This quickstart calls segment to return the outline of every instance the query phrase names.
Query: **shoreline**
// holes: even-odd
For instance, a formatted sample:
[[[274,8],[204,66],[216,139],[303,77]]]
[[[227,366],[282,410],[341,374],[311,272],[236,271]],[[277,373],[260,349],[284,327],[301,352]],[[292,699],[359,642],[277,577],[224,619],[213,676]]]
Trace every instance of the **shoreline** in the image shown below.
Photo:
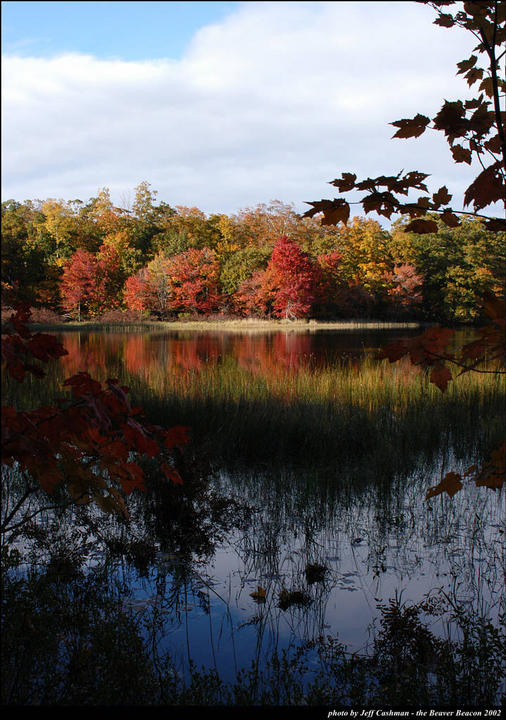
[[[343,331],[376,330],[416,330],[432,324],[416,321],[396,322],[365,320],[320,321],[314,320],[298,320],[292,321],[284,320],[238,319],[237,320],[207,321],[203,320],[175,321],[154,321],[114,323],[91,321],[52,323],[28,323],[30,328],[39,331],[56,331],[60,332],[80,330],[114,330],[118,331],[137,330],[182,331],[267,332],[277,332],[281,331],[298,332]]]

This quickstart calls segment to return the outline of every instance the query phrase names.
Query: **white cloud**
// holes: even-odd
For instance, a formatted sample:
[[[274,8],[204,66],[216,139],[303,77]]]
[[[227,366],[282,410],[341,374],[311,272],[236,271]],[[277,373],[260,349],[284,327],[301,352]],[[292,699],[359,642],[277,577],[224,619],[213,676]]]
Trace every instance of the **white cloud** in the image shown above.
[[[3,61],[3,197],[87,199],[106,185],[117,202],[143,179],[158,191],[158,199],[177,205],[195,205],[208,212],[229,212],[276,198],[305,209],[303,201],[332,196],[327,182],[346,170],[365,176],[415,169],[433,173],[434,189],[445,183],[460,194],[473,174],[462,180],[462,165],[454,167],[442,137],[425,135],[417,141],[390,141],[394,130],[387,123],[420,112],[435,114],[444,100],[465,96],[467,85],[455,76],[455,63],[468,56],[473,44],[464,31],[440,29],[432,25],[433,13],[428,7],[406,2],[246,2],[224,20],[199,30],[182,60],[131,62],[104,60],[74,53],[48,59],[6,56]]]

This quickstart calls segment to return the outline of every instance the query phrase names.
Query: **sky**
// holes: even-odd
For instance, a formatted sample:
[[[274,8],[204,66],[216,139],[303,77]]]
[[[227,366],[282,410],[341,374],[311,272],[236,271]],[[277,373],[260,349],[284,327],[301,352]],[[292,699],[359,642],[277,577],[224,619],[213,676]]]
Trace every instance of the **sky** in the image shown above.
[[[428,181],[432,192],[445,184],[461,209],[463,192],[477,171],[462,164],[454,165],[442,133],[427,132],[418,139],[392,140],[395,129],[388,123],[420,113],[434,117],[445,100],[470,96],[465,80],[456,76],[456,63],[470,55],[475,39],[463,30],[435,27],[433,9],[415,2],[286,2],[2,2],[2,200],[48,199],[87,200],[107,186],[115,203],[128,208],[134,200],[136,187],[145,180],[157,194],[157,200],[176,206],[197,207],[207,213],[231,213],[275,200],[291,204],[298,213],[310,208],[304,202],[336,197],[330,181],[348,171],[362,178],[417,169],[432,174]]]

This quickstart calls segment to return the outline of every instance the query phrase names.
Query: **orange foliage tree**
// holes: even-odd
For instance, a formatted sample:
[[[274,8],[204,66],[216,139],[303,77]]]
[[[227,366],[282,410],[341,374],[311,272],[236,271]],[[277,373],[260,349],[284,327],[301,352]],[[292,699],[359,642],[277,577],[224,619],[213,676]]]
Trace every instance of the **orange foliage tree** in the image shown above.
[[[218,287],[219,275],[219,264],[215,252],[206,247],[200,249],[191,248],[185,252],[171,257],[168,262],[168,272],[171,290],[169,298],[169,308],[175,312],[209,313],[218,309],[220,301],[220,295]]]
[[[475,158],[481,169],[464,193],[464,208],[472,206],[473,210],[459,210],[449,206],[452,196],[445,186],[430,194],[425,181],[430,175],[417,170],[359,180],[353,172],[343,172],[340,178],[329,182],[341,192],[356,191],[364,194],[355,204],[360,204],[366,214],[373,211],[390,219],[393,214],[409,215],[411,221],[404,227],[404,231],[422,234],[438,232],[437,216],[448,228],[461,225],[460,215],[469,215],[482,219],[484,226],[492,232],[506,232],[505,218],[482,214],[483,210],[501,201],[506,209],[506,114],[501,110],[500,97],[506,90],[506,83],[500,73],[500,63],[505,55],[504,44],[506,40],[506,4],[493,0],[457,3],[452,0],[418,0],[434,8],[437,14],[434,24],[447,28],[460,27],[474,35],[478,42],[471,56],[457,63],[458,74],[463,74],[470,88],[479,83],[477,96],[468,100],[446,101],[433,119],[421,114],[390,123],[397,129],[393,137],[403,139],[420,137],[428,128],[444,133],[454,162],[470,165]],[[457,369],[459,375],[470,371],[504,373],[506,324],[506,310],[504,297],[488,293],[482,299],[482,305],[489,322],[479,330],[478,337],[455,352],[448,349],[455,332],[451,328],[431,327],[418,337],[403,339],[383,349],[382,356],[394,362],[406,355],[416,365],[430,368],[430,380],[444,392],[454,376],[452,370]],[[496,490],[503,487],[506,469],[506,442],[494,451],[482,468],[471,467],[468,472],[477,485]],[[307,203],[312,206],[303,217],[311,217],[323,213],[322,225],[348,224],[351,202],[342,197]],[[437,486],[428,489],[427,498],[446,492],[452,496],[463,487],[462,475],[450,471]],[[424,192],[416,202],[406,199],[410,191]],[[484,367],[484,361],[497,363],[495,367]]]
[[[207,313],[217,310],[221,300],[218,286],[219,276],[219,263],[215,252],[205,247],[201,249],[193,248],[168,258],[159,253],[147,266],[128,278],[125,284],[124,297],[125,303],[130,310],[145,310],[157,313],[161,318],[171,313],[189,312],[196,313]]]
[[[83,316],[94,316],[107,309],[113,309],[119,305],[119,293],[122,283],[119,254],[115,247],[104,243],[100,248],[97,256],[84,249],[78,249],[70,259],[65,263],[60,285],[60,291],[62,299],[62,306],[66,312],[75,317],[80,321]]]

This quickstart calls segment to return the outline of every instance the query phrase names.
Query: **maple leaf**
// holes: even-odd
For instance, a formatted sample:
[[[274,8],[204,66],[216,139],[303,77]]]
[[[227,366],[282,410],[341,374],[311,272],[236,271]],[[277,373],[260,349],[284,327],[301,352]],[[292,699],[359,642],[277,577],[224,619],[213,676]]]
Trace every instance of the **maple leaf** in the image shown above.
[[[409,349],[407,346],[406,341],[402,339],[388,345],[381,349],[378,355],[379,359],[388,359],[392,363],[397,361],[409,353]]]
[[[348,221],[350,213],[350,208],[347,201],[339,199],[334,201],[332,206],[324,210],[324,218],[322,221],[322,225],[336,225],[341,221],[346,225]]]
[[[415,170],[416,171],[411,171],[405,174],[404,180],[408,187],[413,187],[411,188],[422,190],[426,192],[428,191],[426,186],[423,181],[430,176],[429,174],[420,172]]]
[[[135,421],[130,418],[123,428],[123,433],[126,440],[137,451],[150,457],[154,457],[159,454],[160,449],[157,443],[149,437],[147,435],[144,429]]]
[[[506,189],[503,178],[501,174],[501,164],[497,162],[482,171],[467,189],[464,195],[464,205],[467,206],[473,203],[475,211],[482,209],[495,202],[501,200],[506,203],[505,199],[506,195]]]
[[[488,347],[488,339],[482,337],[479,339],[471,342],[464,345],[462,349],[460,354],[463,360],[476,360],[482,357],[486,351]]]
[[[472,154],[470,150],[465,148],[460,145],[454,145],[450,148],[455,162],[458,163],[464,162],[470,165],[472,161]]]
[[[452,378],[451,372],[449,371],[447,367],[439,363],[434,365],[430,376],[430,382],[434,384],[443,392],[446,390],[448,383]]]
[[[493,98],[494,94],[494,83],[492,77],[485,77],[480,84],[479,89],[483,91],[489,98]]]
[[[424,216],[427,212],[427,208],[422,207],[418,202],[416,203],[406,203],[402,205],[402,211],[409,215],[410,218]]]
[[[55,337],[47,334],[37,333],[28,340],[25,346],[28,352],[41,361],[47,361],[52,358],[55,359],[67,355],[68,351],[63,346]]]
[[[478,138],[488,134],[493,126],[495,115],[489,109],[490,102],[480,102],[480,103],[469,120],[469,130]]]
[[[437,222],[432,220],[428,220],[421,218],[413,220],[404,228],[404,232],[413,232],[419,234],[433,233],[437,232],[438,228]]]
[[[266,590],[261,586],[257,586],[257,590],[250,593],[250,596],[258,603],[264,603],[266,600]]]
[[[448,192],[447,186],[442,186],[437,192],[433,194],[432,199],[434,204],[438,207],[444,204],[448,204],[453,196]]]
[[[456,64],[459,69],[457,74],[461,74],[465,73],[473,67],[476,63],[478,59],[476,55],[472,55],[471,57]]]
[[[62,385],[71,387],[71,390],[74,397],[78,398],[83,397],[86,395],[96,395],[101,389],[101,384],[97,381],[91,378],[91,376],[86,372],[82,371],[64,381]]]
[[[110,455],[114,459],[125,463],[128,459],[129,453],[129,449],[120,439],[116,439],[102,447],[104,455]]]
[[[461,481],[461,475],[450,470],[438,484],[429,488],[426,494],[426,500],[445,492],[452,498],[458,491],[462,489],[463,485]]]
[[[491,138],[484,143],[484,147],[493,153],[499,153],[502,148],[502,141],[500,136],[501,135],[497,134]]]
[[[440,218],[447,226],[452,227],[457,227],[461,225],[460,219],[448,208],[446,208],[441,215]]]
[[[361,201],[365,212],[368,213],[374,211],[389,218],[398,207],[398,200],[389,192],[374,192],[365,197]]]
[[[466,74],[465,77],[469,86],[473,84],[478,80],[483,78],[484,71],[480,68],[476,68],[472,67]]]
[[[144,489],[144,474],[141,468],[135,462],[127,462],[120,465],[121,469],[127,472],[129,476],[121,480],[122,490],[128,495],[135,489]]]
[[[161,467],[162,472],[164,473],[167,478],[171,480],[175,483],[181,485],[184,483],[178,471],[167,463],[163,463]]]
[[[452,143],[455,138],[464,136],[468,130],[469,122],[465,116],[465,109],[461,100],[453,102],[446,101],[434,119],[434,128],[437,130],[442,130]]]
[[[432,23],[440,26],[449,28],[453,26],[455,23],[453,16],[449,14],[441,13],[437,19]]]
[[[311,217],[321,212],[325,216],[322,220],[322,225],[336,225],[341,221],[346,225],[348,221],[350,213],[350,208],[348,202],[341,198],[331,200],[324,200],[313,202],[306,202],[306,204],[313,205],[312,209],[304,213],[303,217]]]
[[[390,123],[392,125],[400,129],[391,137],[396,138],[404,138],[419,137],[426,130],[427,126],[430,122],[430,118],[420,114],[417,114],[413,119],[403,119]]]
[[[187,444],[189,440],[188,434],[191,428],[184,426],[174,426],[165,432],[164,444],[166,448],[171,449],[176,446],[179,446]]]
[[[445,350],[455,331],[449,328],[442,328],[438,326],[434,326],[429,328],[422,334],[413,338],[402,338],[395,342],[389,344],[382,349],[379,354],[380,359],[388,358],[390,362],[395,362],[408,353],[413,364],[418,365],[428,365],[434,368],[439,364],[439,358],[441,355],[445,359],[451,359],[451,356],[446,355]],[[439,377],[436,372],[435,380],[443,382],[444,374]]]
[[[339,192],[346,192],[352,190],[355,186],[355,182],[357,177],[355,174],[343,172],[341,179],[336,179],[328,183],[338,188]]]
[[[455,334],[455,330],[451,328],[435,326],[428,328],[419,338],[415,338],[412,340],[419,340],[428,352],[432,352],[437,354],[441,354]]]

